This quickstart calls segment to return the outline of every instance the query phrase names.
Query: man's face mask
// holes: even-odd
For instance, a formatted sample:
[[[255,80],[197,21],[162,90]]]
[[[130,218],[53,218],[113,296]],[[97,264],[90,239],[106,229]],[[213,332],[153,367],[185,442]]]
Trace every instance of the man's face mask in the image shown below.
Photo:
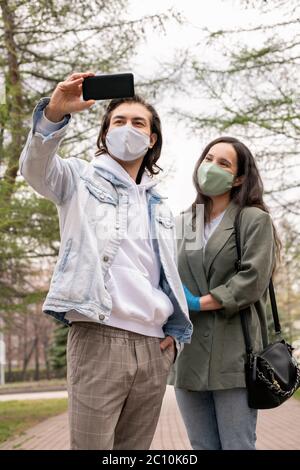
[[[215,196],[223,194],[229,191],[232,187],[235,178],[233,174],[223,169],[218,165],[211,162],[203,162],[199,167],[197,173],[198,182],[201,190],[205,195],[210,196]]]
[[[106,145],[108,150],[111,155],[121,160],[126,161],[132,161],[145,156],[150,146],[150,137],[144,133],[132,127],[132,126],[126,125],[114,128],[109,131],[106,136]]]

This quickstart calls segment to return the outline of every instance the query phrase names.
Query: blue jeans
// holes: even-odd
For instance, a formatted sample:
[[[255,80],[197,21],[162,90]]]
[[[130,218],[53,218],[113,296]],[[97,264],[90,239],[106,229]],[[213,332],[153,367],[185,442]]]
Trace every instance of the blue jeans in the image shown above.
[[[209,391],[191,391],[175,388],[176,399],[187,430],[188,435],[191,445],[194,450],[255,450],[256,434],[257,410],[249,408],[247,401],[247,390],[244,388],[238,388],[225,390]]]

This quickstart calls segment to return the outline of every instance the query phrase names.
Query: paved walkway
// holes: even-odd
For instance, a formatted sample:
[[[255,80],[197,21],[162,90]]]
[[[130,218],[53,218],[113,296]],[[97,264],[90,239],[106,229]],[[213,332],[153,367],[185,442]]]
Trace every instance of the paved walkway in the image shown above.
[[[67,398],[67,395],[68,397],[67,391],[49,391],[47,392],[28,392],[24,393],[4,394],[0,394],[0,401],[23,400],[45,399],[58,398]]]
[[[272,410],[260,411],[259,415],[257,433],[258,437],[257,448],[271,450],[300,450],[300,402],[292,398],[278,408]],[[69,449],[68,423],[67,412],[58,416],[50,418],[43,422],[33,427],[21,436],[2,445],[0,449],[49,450]],[[151,448],[154,450],[187,450],[191,449],[183,423],[176,402],[173,387],[168,386],[164,400],[161,415]]]

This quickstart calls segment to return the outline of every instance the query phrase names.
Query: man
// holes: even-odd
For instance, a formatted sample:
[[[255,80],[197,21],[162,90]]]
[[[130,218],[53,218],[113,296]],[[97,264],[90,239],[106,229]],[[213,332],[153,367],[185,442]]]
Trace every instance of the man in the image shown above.
[[[68,335],[67,352],[70,432],[72,449],[149,449],[159,416],[168,374],[175,357],[174,338],[179,351],[183,344],[190,341],[192,329],[184,294],[176,267],[175,230],[172,214],[154,187],[156,183],[152,176],[158,172],[157,161],[160,155],[162,142],[160,120],[154,108],[139,97],[111,101],[104,116],[97,144],[99,149],[91,163],[77,158],[61,159],[56,152],[70,123],[72,113],[87,109],[94,104],[93,100],[85,102],[81,100],[83,78],[94,74],[89,72],[73,74],[58,85],[50,98],[42,98],[33,112],[33,124],[20,159],[20,172],[31,186],[39,193],[55,203],[59,214],[61,246],[48,294],[42,310],[71,326]]]

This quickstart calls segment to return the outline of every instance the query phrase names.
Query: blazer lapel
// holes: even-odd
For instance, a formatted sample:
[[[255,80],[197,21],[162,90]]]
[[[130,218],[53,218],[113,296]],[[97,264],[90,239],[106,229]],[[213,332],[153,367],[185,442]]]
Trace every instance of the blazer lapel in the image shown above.
[[[234,223],[235,217],[238,211],[238,205],[232,201],[231,201],[221,221],[209,239],[206,245],[203,263],[205,269],[206,279],[208,279],[210,269],[214,260],[219,253],[227,242],[229,238],[234,231]]]

